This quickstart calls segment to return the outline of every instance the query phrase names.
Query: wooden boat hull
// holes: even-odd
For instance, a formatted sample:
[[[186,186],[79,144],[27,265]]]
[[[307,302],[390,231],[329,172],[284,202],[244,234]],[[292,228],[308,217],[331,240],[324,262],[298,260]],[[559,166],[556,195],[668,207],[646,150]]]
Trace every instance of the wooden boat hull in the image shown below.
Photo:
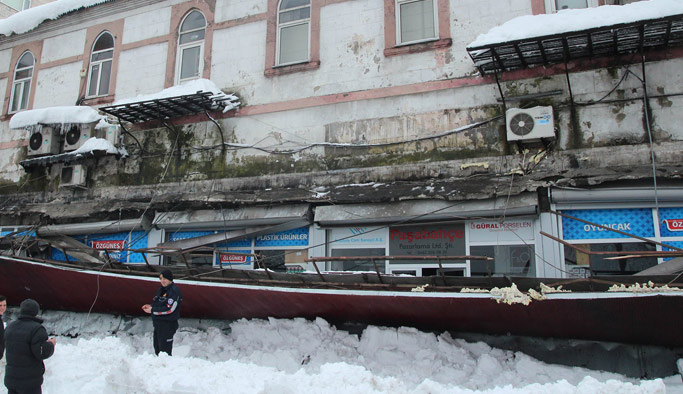
[[[500,303],[488,293],[414,292],[296,288],[208,282],[189,280],[176,280],[184,296],[181,315],[190,318],[234,319],[247,318],[323,318],[332,323],[358,322],[372,325],[409,326],[425,330],[472,332],[607,341],[667,346],[683,346],[682,326],[683,293],[550,293],[545,301],[532,301],[529,305]],[[133,315],[143,315],[141,305],[149,303],[159,284],[158,278],[119,274],[63,267],[11,257],[0,257],[0,293],[8,297],[10,305],[16,305],[26,298],[36,299],[43,309],[48,309]]]

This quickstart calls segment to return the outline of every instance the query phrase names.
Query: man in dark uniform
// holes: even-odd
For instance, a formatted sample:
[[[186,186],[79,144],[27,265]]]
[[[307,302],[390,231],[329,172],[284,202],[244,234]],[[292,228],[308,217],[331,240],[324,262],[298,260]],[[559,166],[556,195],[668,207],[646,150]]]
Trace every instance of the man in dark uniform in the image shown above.
[[[5,332],[5,338],[7,362],[5,373],[4,383],[8,390],[8,394],[38,394],[42,392],[43,375],[45,371],[43,360],[49,358],[54,352],[56,342],[55,338],[48,338],[47,331],[42,325],[43,320],[37,317],[40,310],[37,302],[31,299],[26,299],[20,305],[20,314],[17,320],[10,323]]]
[[[152,304],[146,304],[142,306],[142,310],[147,313],[151,313],[154,329],[153,339],[155,355],[157,355],[162,351],[170,355],[172,354],[173,341],[173,337],[178,327],[179,311],[182,300],[182,295],[180,290],[173,282],[173,275],[170,270],[166,269],[161,272],[160,278],[161,286],[154,297]]]
[[[4,336],[5,328],[4,321],[3,323],[2,317],[4,313],[6,310],[7,304],[6,297],[1,295],[0,296],[0,359],[2,359],[4,354],[5,344]]]

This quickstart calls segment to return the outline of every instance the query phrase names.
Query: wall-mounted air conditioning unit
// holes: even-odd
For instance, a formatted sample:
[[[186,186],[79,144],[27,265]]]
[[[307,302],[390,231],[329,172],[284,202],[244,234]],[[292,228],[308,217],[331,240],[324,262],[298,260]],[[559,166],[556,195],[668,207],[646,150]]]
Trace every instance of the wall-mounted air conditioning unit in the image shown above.
[[[109,125],[105,130],[105,139],[114,146],[118,146],[120,144],[121,128],[119,125]]]
[[[64,131],[64,146],[63,151],[67,152],[75,150],[82,146],[85,142],[93,136],[94,128],[94,124],[74,124],[69,128]]]
[[[555,138],[553,110],[552,106],[538,106],[526,109],[512,108],[506,111],[507,133],[507,139],[509,142],[516,141],[530,141]]]
[[[79,165],[66,165],[62,167],[61,174],[60,182],[59,187],[84,187],[86,183],[86,169],[83,165],[77,164]]]
[[[58,132],[55,128],[48,126],[43,126],[43,127],[29,132],[28,148],[27,153],[29,157],[34,156],[53,155],[59,153],[59,136]]]

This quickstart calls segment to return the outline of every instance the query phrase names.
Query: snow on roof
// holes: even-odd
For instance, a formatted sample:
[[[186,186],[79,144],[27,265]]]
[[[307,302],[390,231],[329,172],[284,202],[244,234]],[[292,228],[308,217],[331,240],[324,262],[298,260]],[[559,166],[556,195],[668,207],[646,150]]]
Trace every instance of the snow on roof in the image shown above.
[[[19,112],[13,115],[9,124],[11,129],[15,129],[22,128],[39,124],[65,124],[88,123],[99,121],[104,117],[94,109],[87,106],[58,106],[39,109],[30,110]]]
[[[57,19],[63,15],[77,10],[83,8],[88,8],[111,0],[59,0],[22,11],[0,21],[0,34],[6,36],[24,33],[34,29],[44,21]]]
[[[645,20],[662,18],[675,15],[683,14],[683,0],[649,0],[618,6],[602,6],[594,8],[563,10],[555,14],[527,15],[515,18],[480,35],[466,47],[472,48],[541,36],[545,36],[633,22]]]
[[[153,100],[186,95],[194,94],[200,91],[206,92],[210,92],[214,94],[214,100],[219,101],[225,99],[224,103],[226,106],[223,112],[226,112],[240,105],[237,97],[233,95],[224,93],[212,81],[205,79],[196,79],[184,83],[180,85],[176,85],[163,90],[157,93],[145,95],[140,95],[135,97],[118,100],[111,105],[114,106],[126,104]]]

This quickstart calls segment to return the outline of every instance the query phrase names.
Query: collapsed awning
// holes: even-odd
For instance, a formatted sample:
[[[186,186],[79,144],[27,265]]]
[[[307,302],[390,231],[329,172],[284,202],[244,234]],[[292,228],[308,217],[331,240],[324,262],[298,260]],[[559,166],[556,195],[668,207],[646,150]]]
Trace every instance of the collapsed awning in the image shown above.
[[[316,207],[315,222],[323,226],[329,226],[355,224],[372,224],[403,223],[408,224],[429,221],[461,220],[476,217],[497,217],[502,215],[511,216],[528,215],[537,214],[537,200],[535,192],[520,195],[493,199],[464,201],[456,202],[452,201],[434,200],[407,201],[392,203],[335,205]]]
[[[634,22],[603,26],[558,34],[540,35],[509,41],[492,42],[481,45],[474,43],[467,47],[467,51],[482,75],[505,71],[557,64],[579,59],[622,55],[642,51],[667,48],[683,45],[683,14],[671,16]]]
[[[217,243],[230,242],[242,239],[294,229],[310,225],[312,216],[310,204],[299,204],[297,205],[262,207],[249,207],[237,209],[204,210],[194,211],[170,212],[157,212],[152,224],[156,227],[169,230],[181,228],[185,231],[208,229],[212,230],[221,229],[219,233],[159,244],[157,248],[170,250],[181,251]]]

